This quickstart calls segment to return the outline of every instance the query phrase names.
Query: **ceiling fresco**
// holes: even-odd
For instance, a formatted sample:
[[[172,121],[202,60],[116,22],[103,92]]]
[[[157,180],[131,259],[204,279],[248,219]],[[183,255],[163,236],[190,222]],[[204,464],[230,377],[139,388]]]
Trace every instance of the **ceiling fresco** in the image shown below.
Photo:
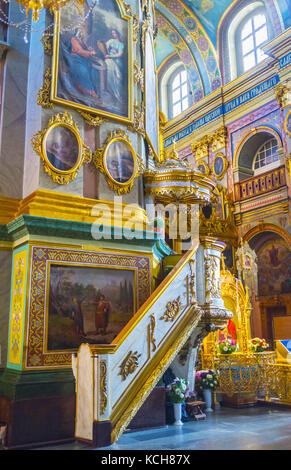
[[[221,86],[220,72],[218,66],[216,52],[207,34],[201,25],[200,22],[193,18],[191,11],[187,8],[183,2],[179,0],[161,0],[155,2],[156,12],[156,23],[160,32],[170,41],[184,63],[187,64],[187,69],[190,82],[196,79],[196,66],[191,75],[189,70],[190,62],[197,64],[203,83],[204,94],[208,94]]]
[[[216,48],[217,44],[217,30],[221,19],[230,5],[234,4],[235,0],[155,0],[156,22],[159,32],[157,36],[155,45],[157,68],[176,50],[188,73],[189,81],[196,101],[215,90],[221,86],[221,79]],[[275,8],[281,12],[281,27],[286,28],[291,26],[291,0],[264,0],[270,11]]]

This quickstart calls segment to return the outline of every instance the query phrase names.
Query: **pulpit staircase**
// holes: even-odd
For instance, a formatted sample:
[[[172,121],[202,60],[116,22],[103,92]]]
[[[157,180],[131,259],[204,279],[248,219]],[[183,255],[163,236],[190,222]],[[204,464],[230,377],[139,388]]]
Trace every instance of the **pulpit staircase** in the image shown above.
[[[202,245],[197,245],[186,253],[115,339],[115,344],[97,346],[85,344],[81,345],[77,357],[73,357],[73,369],[76,380],[76,413],[75,438],[90,441],[95,447],[103,447],[117,441],[189,337],[195,330],[200,344],[210,328],[223,328],[232,315],[225,308],[217,288],[219,284],[220,260],[223,245],[215,239],[208,238]],[[215,263],[208,263],[211,258]]]

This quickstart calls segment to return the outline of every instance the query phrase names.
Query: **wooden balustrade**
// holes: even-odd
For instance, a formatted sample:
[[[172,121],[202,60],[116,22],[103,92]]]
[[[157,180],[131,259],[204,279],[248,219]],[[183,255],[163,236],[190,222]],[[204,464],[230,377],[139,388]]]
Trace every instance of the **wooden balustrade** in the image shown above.
[[[286,185],[285,167],[282,166],[257,176],[248,179],[236,184],[235,187],[235,197],[236,201],[240,201],[254,197],[274,190],[282,187]]]

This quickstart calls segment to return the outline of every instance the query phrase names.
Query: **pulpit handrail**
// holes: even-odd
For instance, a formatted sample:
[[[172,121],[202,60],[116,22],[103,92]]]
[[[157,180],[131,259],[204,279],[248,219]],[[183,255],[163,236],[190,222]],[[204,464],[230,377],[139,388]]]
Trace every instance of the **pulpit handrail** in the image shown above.
[[[158,301],[163,294],[171,285],[174,280],[193,257],[197,251],[199,244],[198,240],[194,246],[185,253],[181,259],[160,284],[153,292],[143,305],[139,309],[124,328],[114,340],[114,344],[95,346],[91,344],[90,348],[92,355],[110,354],[114,354],[137,325],[151,308],[154,303]]]

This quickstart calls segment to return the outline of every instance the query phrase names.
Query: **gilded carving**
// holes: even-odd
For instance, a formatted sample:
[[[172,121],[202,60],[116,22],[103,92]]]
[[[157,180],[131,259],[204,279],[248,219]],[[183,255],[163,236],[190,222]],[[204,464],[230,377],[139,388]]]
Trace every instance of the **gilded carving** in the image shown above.
[[[156,325],[156,320],[154,314],[150,315],[150,322],[148,332],[149,330],[149,351],[151,346],[152,348],[153,353],[157,349],[155,335],[154,337]]]
[[[137,102],[135,102],[134,107],[134,117],[133,124],[129,126],[128,125],[128,130],[139,133],[140,134],[141,134],[144,138],[146,134],[145,127],[145,107],[142,103],[140,106]]]
[[[52,69],[48,68],[45,73],[44,78],[44,82],[43,87],[41,87],[38,93],[37,98],[37,104],[43,107],[48,109],[53,107],[53,103],[50,100],[51,79],[52,78],[51,74],[51,70]]]
[[[107,377],[107,366],[106,361],[101,360],[100,365],[100,386],[101,406],[101,410],[100,414],[103,415],[105,412],[107,405],[108,401],[107,390],[107,385],[106,381]]]
[[[117,129],[111,132],[105,143],[104,147],[95,151],[93,155],[93,160],[95,165],[98,170],[104,173],[109,187],[118,193],[119,195],[129,193],[132,189],[135,179],[142,173],[144,168],[142,159],[135,151],[127,134],[121,129]],[[118,148],[119,155],[116,154]]]
[[[127,355],[125,359],[123,361],[120,366],[120,371],[118,375],[121,375],[122,379],[122,380],[126,380],[127,377],[135,372],[139,365],[138,362],[139,357],[140,358],[141,354],[138,354],[137,350],[134,354],[131,350]]]
[[[133,41],[136,42],[137,42],[139,35],[139,16],[137,15],[133,15]]]
[[[277,101],[279,106],[283,109],[291,105],[291,80],[289,79],[282,83],[278,83],[275,87],[275,93]]]
[[[52,39],[51,36],[47,35],[43,35],[41,41],[43,45],[44,51],[47,55],[52,55],[53,51],[52,43]]]
[[[46,128],[35,134],[31,140],[33,150],[39,155],[43,162],[45,170],[55,183],[62,184],[67,184],[75,178],[82,164],[91,162],[92,158],[92,153],[89,147],[85,145],[82,139],[77,125],[74,121],[69,113],[59,113],[51,118]]]
[[[140,85],[142,92],[144,92],[144,70],[141,68],[139,66],[137,62],[138,61],[134,61],[133,68],[134,83],[136,83]]]
[[[166,322],[171,321],[172,323],[177,316],[181,310],[182,304],[180,295],[176,300],[167,303],[166,310],[162,317],[161,316],[161,320],[165,320]]]
[[[205,276],[206,296],[206,300],[208,303],[212,299],[220,299],[221,297],[220,269],[220,259],[215,256],[205,256]]]
[[[90,126],[97,127],[99,126],[107,120],[96,116],[93,116],[89,113],[83,111],[79,111],[80,115],[85,119],[86,123],[90,125]]]

